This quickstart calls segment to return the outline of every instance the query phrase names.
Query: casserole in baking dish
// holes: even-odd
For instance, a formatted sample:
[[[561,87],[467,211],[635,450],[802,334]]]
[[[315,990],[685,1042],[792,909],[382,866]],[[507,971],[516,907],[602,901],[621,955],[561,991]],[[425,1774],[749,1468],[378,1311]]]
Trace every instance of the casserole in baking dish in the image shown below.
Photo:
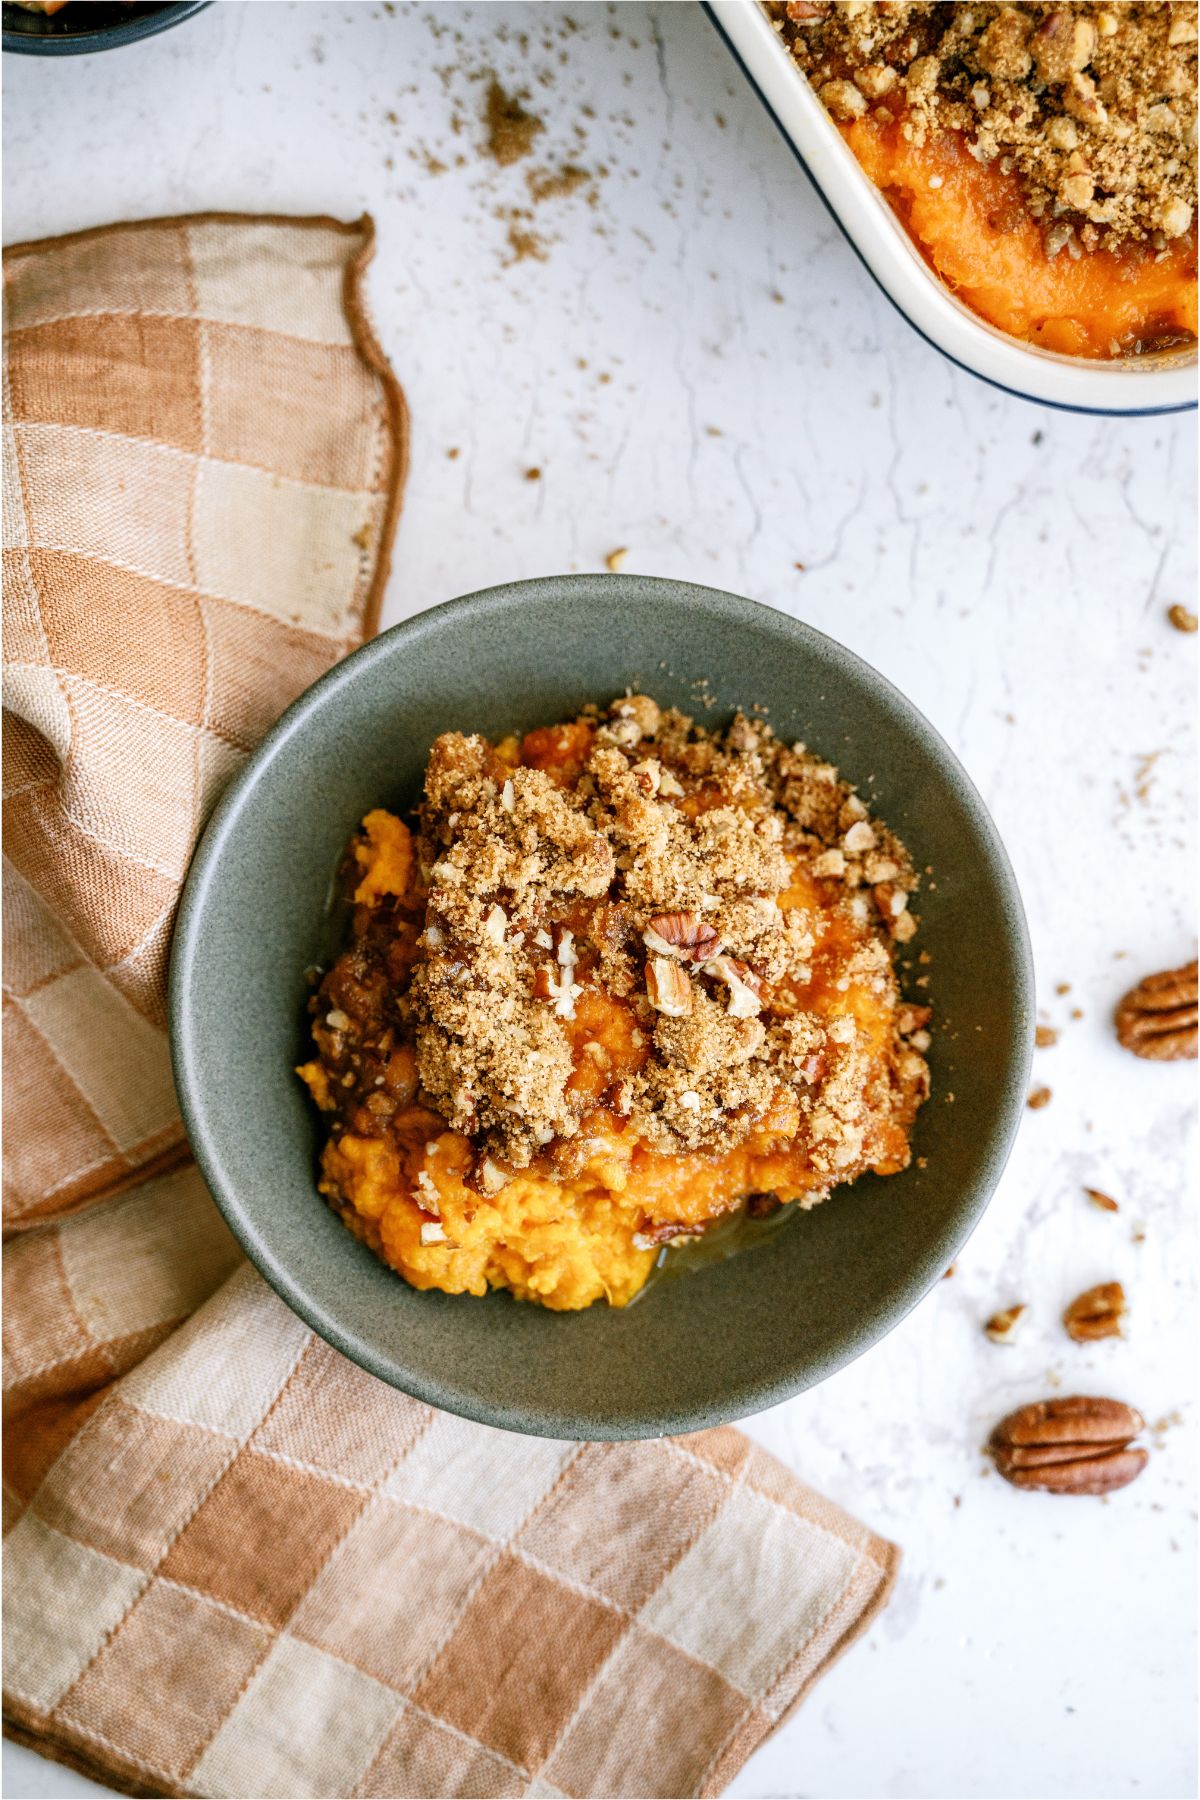
[[[1194,13],[1192,6],[1046,7],[781,4],[761,7],[756,0],[710,0],[709,11],[850,241],[900,311],[951,359],[997,385],[1029,398],[1082,411],[1133,413],[1175,410],[1195,404]]]

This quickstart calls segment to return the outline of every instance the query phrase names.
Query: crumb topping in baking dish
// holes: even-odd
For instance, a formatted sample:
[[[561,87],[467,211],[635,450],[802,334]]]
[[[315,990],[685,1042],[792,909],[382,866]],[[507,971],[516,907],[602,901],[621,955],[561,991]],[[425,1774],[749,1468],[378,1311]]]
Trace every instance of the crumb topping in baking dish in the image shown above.
[[[871,178],[883,189],[942,278],[986,317],[1017,335],[1077,354],[1111,357],[1184,342],[1195,334],[1197,8],[1188,0],[1120,4],[938,4],[856,0],[770,0],[766,11]]]
[[[719,734],[633,694],[608,709],[498,743],[450,732],[433,743],[414,827],[384,810],[369,813],[351,851],[354,908],[350,940],[312,1001],[315,1057],[299,1070],[330,1122],[320,1187],[352,1229],[416,1286],[480,1294],[497,1285],[557,1309],[628,1300],[645,1283],[663,1244],[695,1236],[757,1195],[809,1205],[867,1169],[889,1174],[908,1165],[908,1133],[927,1088],[928,1007],[902,1003],[894,957],[917,930],[908,902],[917,882],[907,852],[828,765],[743,715]]]

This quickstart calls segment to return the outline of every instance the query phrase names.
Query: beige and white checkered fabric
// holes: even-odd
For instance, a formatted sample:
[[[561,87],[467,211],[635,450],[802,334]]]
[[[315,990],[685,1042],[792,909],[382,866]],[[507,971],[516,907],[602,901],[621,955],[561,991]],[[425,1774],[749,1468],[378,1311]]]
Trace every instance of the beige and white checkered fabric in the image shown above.
[[[307,1330],[242,1262],[182,1146],[162,1041],[162,961],[174,900],[194,837],[217,787],[283,703],[372,624],[403,471],[403,405],[363,326],[355,295],[369,227],[208,219],[156,223],[23,250],[11,258],[8,461],[13,476],[6,620],[13,686],[6,1008],[11,1012],[9,1160],[15,1225],[5,1264],[6,1556],[5,1730],[129,1794],[221,1796],[712,1795],[887,1599],[898,1553],[730,1429],[635,1446],[524,1440],[434,1412],[365,1375]]]
[[[244,1265],[185,1325],[111,1388],[53,1462],[7,1540],[6,1673],[9,1716],[27,1735],[135,1792],[235,1796],[713,1795],[884,1599],[895,1553],[732,1429],[631,1446],[524,1439],[438,1413],[374,1381],[316,1338]]]
[[[174,907],[197,833],[219,790],[285,704],[374,627],[405,460],[403,400],[363,320],[356,283],[373,244],[371,224],[208,217],[117,228],[14,249],[5,255],[4,525],[5,1019],[7,1054],[5,1222],[10,1229],[74,1208],[186,1155],[163,1033],[165,962]]]

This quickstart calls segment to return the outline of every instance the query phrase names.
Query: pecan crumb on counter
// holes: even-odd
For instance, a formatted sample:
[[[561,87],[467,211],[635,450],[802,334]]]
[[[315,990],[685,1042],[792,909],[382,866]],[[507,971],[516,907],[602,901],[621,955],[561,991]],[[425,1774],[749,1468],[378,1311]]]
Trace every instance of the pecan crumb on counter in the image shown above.
[[[1018,1303],[1004,1309],[987,1320],[984,1326],[985,1333],[991,1341],[1007,1345],[1015,1342],[1020,1321],[1029,1309],[1026,1303]]]
[[[1112,1336],[1123,1336],[1128,1309],[1123,1286],[1118,1282],[1108,1282],[1096,1286],[1079,1295],[1064,1311],[1063,1322],[1069,1336],[1078,1342],[1089,1342]]]

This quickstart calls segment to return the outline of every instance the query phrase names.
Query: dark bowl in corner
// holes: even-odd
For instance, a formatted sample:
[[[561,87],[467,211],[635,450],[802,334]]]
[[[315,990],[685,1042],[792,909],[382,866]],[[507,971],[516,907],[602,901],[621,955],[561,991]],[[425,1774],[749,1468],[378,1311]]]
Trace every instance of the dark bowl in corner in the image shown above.
[[[225,1219],[267,1281],[323,1337],[372,1373],[431,1404],[502,1428],[563,1438],[624,1438],[687,1432],[768,1407],[829,1376],[892,1329],[941,1277],[983,1212],[1005,1163],[1023,1109],[1034,1027],[1031,961],[1023,911],[1008,859],[976,790],[937,732],[886,680],[836,642],[776,611],[711,589],[621,575],[548,578],[485,591],[428,611],[382,635],[332,670],[289,709],[224,795],[197,849],[180,909],[172,957],[170,1009],[175,1076],[196,1157]],[[305,1041],[306,970],[317,960],[334,871],[359,818],[375,804],[405,809],[416,797],[430,740],[450,727],[498,735],[571,716],[588,700],[605,701],[631,684],[674,704],[716,723],[738,706],[764,705],[777,731],[833,760],[934,876],[917,900],[935,1010],[933,1092],[916,1125],[913,1166],[887,1181],[867,1176],[736,1257],[655,1287],[629,1309],[555,1314],[495,1292],[485,1300],[412,1290],[346,1231],[315,1192],[316,1118],[293,1068]]]
[[[53,15],[31,12],[6,0],[2,8],[3,50],[20,54],[51,56],[93,53],[114,48],[158,34],[184,21],[210,4],[212,0],[176,0],[172,3],[157,3],[153,0],[72,0]]]

